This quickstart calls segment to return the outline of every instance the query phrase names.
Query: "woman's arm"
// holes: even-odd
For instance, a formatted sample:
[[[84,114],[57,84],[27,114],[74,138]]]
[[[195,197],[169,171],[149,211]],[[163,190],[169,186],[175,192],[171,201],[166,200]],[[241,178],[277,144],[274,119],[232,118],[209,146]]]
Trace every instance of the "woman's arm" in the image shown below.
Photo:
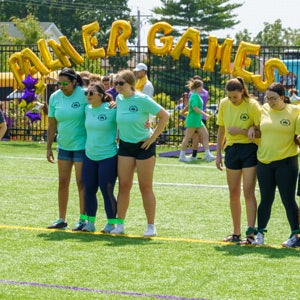
[[[164,131],[165,127],[169,120],[169,116],[170,117],[168,113],[165,109],[161,109],[156,115],[156,116],[158,120],[157,124],[153,132],[152,136],[143,143],[142,148],[147,149],[148,149],[151,144],[155,142],[159,135]]]
[[[217,138],[217,143],[216,160],[216,167],[220,170],[224,169],[223,168],[222,157],[222,150],[224,145],[225,139],[225,128],[224,126],[220,126],[218,127]]]
[[[7,129],[7,127],[6,122],[2,122],[1,124],[0,122],[0,141],[2,139],[5,134],[5,133]]]
[[[55,118],[53,117],[48,117],[48,121],[47,138],[47,160],[52,163],[54,163],[54,156],[52,150],[52,145],[56,134],[57,128],[57,122]]]

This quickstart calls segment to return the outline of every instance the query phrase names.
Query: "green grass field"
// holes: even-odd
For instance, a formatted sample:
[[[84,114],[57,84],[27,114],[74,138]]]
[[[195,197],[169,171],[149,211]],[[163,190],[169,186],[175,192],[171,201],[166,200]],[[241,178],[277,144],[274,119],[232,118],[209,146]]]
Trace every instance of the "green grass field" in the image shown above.
[[[113,236],[96,233],[74,233],[70,231],[48,230],[44,228],[57,218],[57,166],[46,162],[44,144],[21,142],[0,142],[0,161],[2,177],[0,183],[1,216],[0,223],[0,299],[169,299],[299,299],[300,266],[300,251],[296,249],[287,249],[280,246],[290,233],[284,209],[277,193],[268,227],[265,246],[240,246],[221,242],[226,235],[230,234],[232,229],[225,173],[217,170],[214,163],[207,163],[199,159],[197,163],[189,164],[179,163],[176,158],[164,158],[158,157],[154,181],[154,187],[157,198],[157,209],[156,224],[158,231],[158,238],[145,238],[141,237],[146,227],[146,221],[137,184],[133,186],[131,201],[126,221],[126,236]],[[78,218],[78,201],[75,182],[73,177],[67,216],[70,228],[74,225]],[[97,232],[106,223],[102,199],[99,193],[99,206],[96,224]],[[246,230],[245,212],[243,209],[243,225]],[[158,151],[167,151],[172,149],[161,147]],[[259,201],[259,190],[256,195]]]

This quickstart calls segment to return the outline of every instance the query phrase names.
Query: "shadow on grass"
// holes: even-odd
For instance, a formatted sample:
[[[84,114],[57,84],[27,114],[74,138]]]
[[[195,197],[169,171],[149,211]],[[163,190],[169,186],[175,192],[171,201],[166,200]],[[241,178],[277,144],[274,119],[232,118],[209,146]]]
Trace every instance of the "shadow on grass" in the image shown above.
[[[280,259],[282,259],[286,257],[294,256],[299,258],[300,254],[300,253],[299,249],[294,248],[290,248],[266,246],[250,246],[252,245],[246,246],[242,246],[231,244],[227,244],[229,245],[225,245],[215,246],[215,250],[220,252],[224,252],[225,255],[230,256],[237,256],[248,255],[252,253],[255,254],[260,254],[269,258]]]
[[[114,235],[116,236],[105,234],[97,234],[79,232],[77,233],[61,231],[50,231],[52,232],[38,234],[37,237],[42,238],[47,241],[57,241],[74,240],[78,240],[81,242],[88,243],[97,241],[98,242],[103,243],[108,246],[117,247],[126,245],[130,245],[134,246],[138,245],[161,244],[162,242],[154,239],[142,237],[135,236],[121,235]]]
[[[45,148],[45,145],[41,144],[40,144],[37,142],[26,142],[10,141],[6,141],[2,143],[1,142],[1,147],[3,147],[4,149],[5,146],[19,148],[33,148],[31,149]]]

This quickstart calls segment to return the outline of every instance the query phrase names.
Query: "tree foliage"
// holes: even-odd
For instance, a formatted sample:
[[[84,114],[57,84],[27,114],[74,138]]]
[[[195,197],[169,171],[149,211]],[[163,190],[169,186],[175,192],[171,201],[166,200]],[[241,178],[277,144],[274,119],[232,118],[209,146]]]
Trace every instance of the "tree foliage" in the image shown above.
[[[107,45],[110,30],[112,23],[116,20],[121,19],[131,21],[130,10],[127,5],[128,0],[108,0],[104,1],[94,0],[67,0],[63,1],[55,0],[27,0],[21,1],[7,0],[0,2],[0,8],[1,12],[0,17],[0,21],[5,22],[10,21],[11,17],[15,17],[20,19],[25,18],[30,14],[34,16],[41,22],[53,22],[70,41],[74,45],[78,44],[82,45],[82,25],[88,24],[97,20],[100,25],[100,31],[97,37],[101,45]],[[132,38],[133,40],[135,30],[133,30]],[[134,22],[131,22],[132,26],[134,27]]]
[[[273,23],[264,22],[264,27],[256,36],[252,38],[251,33],[246,29],[237,33],[235,36],[236,42],[244,41],[251,42],[265,46],[300,46],[300,29],[291,29],[290,27],[284,28],[280,19],[278,19]]]
[[[211,31],[221,29],[230,28],[240,23],[236,18],[237,17],[233,12],[233,10],[243,5],[238,3],[230,4],[228,0],[177,0],[161,0],[163,5],[160,7],[156,7],[152,10],[155,14],[160,15],[160,18],[154,18],[150,21],[153,23],[160,21],[165,21],[178,28],[179,33],[186,30],[188,27],[192,27],[207,35]]]

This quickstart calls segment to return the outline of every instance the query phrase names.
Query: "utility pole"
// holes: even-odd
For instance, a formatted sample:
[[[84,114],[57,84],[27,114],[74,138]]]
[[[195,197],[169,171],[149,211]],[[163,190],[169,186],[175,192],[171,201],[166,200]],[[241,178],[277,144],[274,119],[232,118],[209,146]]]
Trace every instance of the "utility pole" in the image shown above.
[[[138,7],[137,10],[137,25],[136,23],[137,31],[137,55],[136,59],[138,64],[141,60],[140,54],[141,44],[141,31],[142,23],[141,18],[148,18],[153,16],[151,15],[142,15]]]

